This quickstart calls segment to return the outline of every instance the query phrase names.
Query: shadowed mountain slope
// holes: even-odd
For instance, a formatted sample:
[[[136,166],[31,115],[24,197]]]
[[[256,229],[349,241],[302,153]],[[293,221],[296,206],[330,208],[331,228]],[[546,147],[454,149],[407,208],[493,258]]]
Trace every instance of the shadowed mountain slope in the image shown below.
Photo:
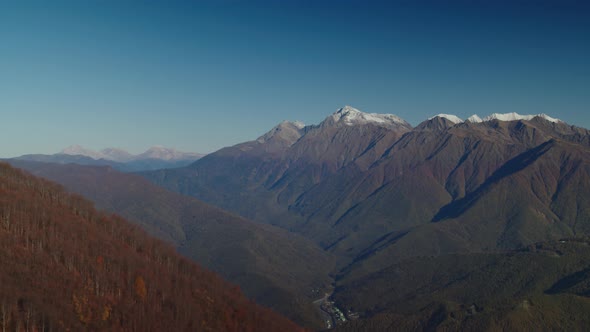
[[[467,252],[517,248],[539,241],[548,240],[569,236],[589,235],[590,206],[586,198],[590,196],[590,150],[577,144],[555,140],[550,140],[511,159],[489,176],[480,186],[475,188],[464,197],[441,206],[438,212],[432,209],[432,221],[404,230],[393,230],[372,244],[353,260],[353,269],[359,269],[354,275],[360,275],[377,270],[389,262],[409,256],[434,255],[457,252]]]
[[[297,230],[306,217],[290,211],[290,207],[305,193],[347,166],[354,164],[364,171],[374,162],[380,158],[384,151],[404,133],[412,129],[406,122],[394,116],[381,118],[371,122],[371,116],[351,108],[343,108],[329,117],[317,126],[308,126],[301,129],[299,138],[291,135],[289,141],[280,135],[275,135],[275,128],[257,140],[222,149],[206,156],[187,167],[174,170],[164,170],[141,173],[155,183],[174,191],[193,196],[251,219]]]
[[[345,278],[339,280],[333,297],[340,308],[358,314],[360,318],[338,328],[339,331],[435,331],[492,331],[497,330],[512,331],[535,330],[584,331],[590,323],[587,314],[590,310],[589,286],[590,248],[587,237],[531,245],[524,249],[502,253],[483,253],[442,255],[434,257],[417,257],[404,260],[356,280]]]

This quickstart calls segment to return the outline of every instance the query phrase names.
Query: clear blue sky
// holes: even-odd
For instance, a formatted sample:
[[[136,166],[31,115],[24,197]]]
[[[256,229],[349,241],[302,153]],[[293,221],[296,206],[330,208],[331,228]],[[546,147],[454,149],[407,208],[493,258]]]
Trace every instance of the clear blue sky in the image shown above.
[[[308,124],[317,123],[346,103],[367,112],[397,114],[414,125],[437,113],[452,113],[464,118],[474,113],[484,116],[494,112],[544,113],[590,129],[590,7],[587,1],[387,1],[210,1],[8,1],[0,0],[0,157],[9,157],[29,153],[53,153],[72,143],[96,149],[113,146],[137,152],[157,144],[203,153],[257,137],[282,120],[300,120]]]

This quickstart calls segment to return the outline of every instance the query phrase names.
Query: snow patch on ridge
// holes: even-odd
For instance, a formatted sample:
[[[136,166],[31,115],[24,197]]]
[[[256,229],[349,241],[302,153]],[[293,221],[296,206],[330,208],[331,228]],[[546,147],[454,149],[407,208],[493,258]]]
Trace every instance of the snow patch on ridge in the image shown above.
[[[68,147],[67,147],[60,152],[58,153],[60,154],[71,155],[79,155],[91,158],[96,160],[103,159],[107,159],[109,158],[105,155],[99,152],[89,149],[83,147],[79,145],[72,145]]]
[[[548,121],[555,123],[562,122],[561,120],[551,117],[545,114],[529,115],[521,115],[512,111],[511,113],[506,113],[502,114],[498,113],[494,113],[484,118],[483,121],[489,121],[493,120],[506,121],[529,120],[531,120],[536,117],[540,117]]]
[[[476,114],[472,114],[468,119],[467,117],[466,122],[476,123],[480,123],[484,121]]]
[[[303,129],[305,126],[305,124],[303,122],[299,121],[292,121],[294,122],[289,122],[299,129]]]
[[[411,127],[406,121],[396,115],[390,114],[366,113],[360,111],[350,106],[346,106],[341,108],[324,120],[321,125],[324,124],[342,124],[349,126],[367,124],[373,124],[385,127],[396,127],[400,126]]]
[[[438,114],[434,116],[427,119],[430,120],[431,120],[437,117],[444,118],[456,124],[458,123],[462,123],[463,121],[463,120],[455,115],[447,114]]]

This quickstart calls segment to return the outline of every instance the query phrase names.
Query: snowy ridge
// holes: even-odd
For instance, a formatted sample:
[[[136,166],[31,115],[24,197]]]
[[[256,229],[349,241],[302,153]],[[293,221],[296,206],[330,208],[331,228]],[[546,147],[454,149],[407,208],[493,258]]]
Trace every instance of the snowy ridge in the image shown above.
[[[440,118],[444,118],[456,124],[458,123],[462,123],[463,121],[463,120],[455,115],[447,114],[438,114],[434,116],[427,119],[430,120],[431,120],[438,117]]]
[[[521,115],[517,113],[514,112],[510,113],[494,113],[482,119],[475,113],[464,121],[466,122],[477,123],[486,122],[494,120],[505,121],[531,120],[537,117],[544,119],[551,122],[556,123],[562,122],[561,120],[551,117],[545,114],[527,115]],[[445,118],[454,123],[460,123],[464,122],[463,120],[458,117],[454,115],[446,114],[439,114],[428,119],[430,120],[437,117]]]
[[[349,126],[367,124],[372,124],[388,128],[396,128],[403,127],[412,128],[410,124],[398,116],[391,114],[365,113],[358,110],[350,106],[345,106],[329,116],[320,124],[320,126],[333,125],[344,125]],[[513,112],[511,113],[494,113],[482,119],[476,114],[474,114],[464,121],[456,115],[442,113],[429,118],[431,120],[438,117],[446,119],[455,124],[466,122],[475,123],[485,122],[494,120],[505,121],[531,120],[537,117],[555,123],[559,123],[563,121],[544,114],[528,115],[523,115]]]
[[[358,110],[350,106],[345,106],[326,118],[320,125],[342,124],[348,126],[367,124],[372,124],[384,127],[391,128],[402,126],[411,128],[411,125],[401,118],[395,115],[391,114],[365,113]]]
[[[493,120],[506,121],[529,120],[531,120],[536,117],[539,117],[551,122],[556,123],[561,122],[561,120],[551,117],[545,114],[529,115],[521,115],[517,113],[514,112],[510,113],[501,114],[497,113],[494,113],[484,118],[483,121],[489,121]]]
[[[476,114],[472,114],[468,119],[467,117],[466,122],[476,123],[480,123],[484,121]]]
[[[291,124],[299,129],[303,129],[305,126],[305,125],[303,122],[299,121],[294,121],[289,123],[291,123]]]

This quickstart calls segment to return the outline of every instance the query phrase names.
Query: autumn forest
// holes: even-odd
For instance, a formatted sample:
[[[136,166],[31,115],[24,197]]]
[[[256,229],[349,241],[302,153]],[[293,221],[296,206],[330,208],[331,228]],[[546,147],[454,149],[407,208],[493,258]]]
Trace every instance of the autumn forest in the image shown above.
[[[286,319],[247,300],[238,288],[223,281],[216,275],[179,256],[172,247],[147,235],[137,227],[114,215],[108,215],[95,210],[92,204],[79,196],[66,193],[59,185],[30,176],[3,163],[0,167],[0,260],[0,320],[2,331],[108,330],[113,331],[147,331],[170,330],[236,331],[273,330],[297,330],[296,326]]]

